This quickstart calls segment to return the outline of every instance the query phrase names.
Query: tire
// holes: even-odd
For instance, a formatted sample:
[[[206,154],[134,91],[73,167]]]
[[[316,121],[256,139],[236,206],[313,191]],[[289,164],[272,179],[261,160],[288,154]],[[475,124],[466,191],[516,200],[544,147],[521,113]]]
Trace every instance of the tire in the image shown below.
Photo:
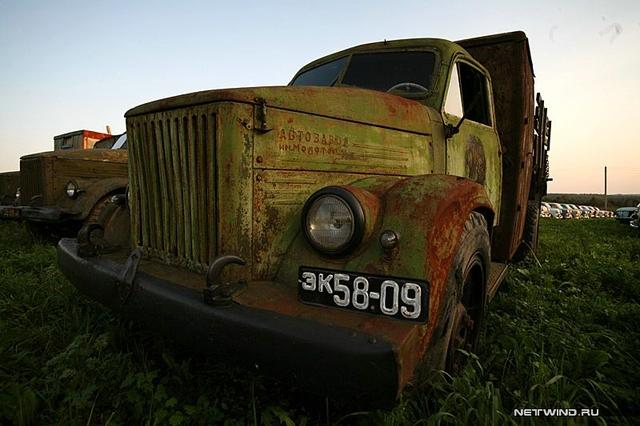
[[[529,200],[527,206],[527,210],[521,243],[514,256],[514,260],[518,261],[523,260],[532,250],[534,253],[537,251],[539,223],[540,203],[533,200]]]
[[[463,367],[466,357],[460,350],[471,352],[476,350],[486,310],[486,296],[487,280],[490,264],[490,239],[486,219],[479,212],[472,212],[468,217],[448,274],[445,300],[436,329],[422,365],[420,375],[435,370],[444,370],[451,373],[456,373]]]

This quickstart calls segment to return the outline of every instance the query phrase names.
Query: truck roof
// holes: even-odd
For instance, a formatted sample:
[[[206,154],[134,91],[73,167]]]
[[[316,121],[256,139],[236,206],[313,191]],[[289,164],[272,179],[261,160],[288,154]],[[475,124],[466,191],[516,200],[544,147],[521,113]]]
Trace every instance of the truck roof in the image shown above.
[[[82,134],[84,136],[93,138],[97,139],[101,139],[113,136],[110,134],[83,129],[81,129],[54,136],[54,140],[56,139],[69,137]]]
[[[95,149],[87,149],[83,150],[65,150],[51,151],[29,154],[21,157],[21,160],[26,160],[38,158],[58,158],[93,161],[116,162],[127,163],[127,150]]]
[[[377,42],[368,43],[348,48],[317,59],[303,66],[296,74],[296,76],[302,72],[315,67],[320,64],[343,56],[361,52],[368,52],[377,50],[398,49],[408,49],[433,48],[437,50],[444,56],[450,55],[457,51],[465,50],[454,42],[439,38],[410,38],[412,39],[388,40]]]

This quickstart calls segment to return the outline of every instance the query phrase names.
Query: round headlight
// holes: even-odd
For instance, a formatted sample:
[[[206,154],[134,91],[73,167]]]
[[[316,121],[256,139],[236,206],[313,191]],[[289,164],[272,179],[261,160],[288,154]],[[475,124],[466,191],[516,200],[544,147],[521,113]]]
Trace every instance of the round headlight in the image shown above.
[[[77,196],[78,192],[78,186],[73,181],[69,181],[67,184],[65,189],[66,193],[69,198],[74,198]]]
[[[364,216],[362,207],[352,193],[342,187],[328,187],[322,189],[311,196],[307,201],[303,210],[303,226],[307,240],[316,249],[326,254],[337,255],[344,253],[361,241],[364,228]]]

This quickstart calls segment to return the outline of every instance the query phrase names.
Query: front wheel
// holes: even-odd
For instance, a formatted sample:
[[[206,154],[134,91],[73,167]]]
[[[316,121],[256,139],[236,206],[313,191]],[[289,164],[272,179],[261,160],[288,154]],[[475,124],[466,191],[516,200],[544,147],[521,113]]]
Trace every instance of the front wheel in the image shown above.
[[[444,361],[444,367],[447,372],[455,373],[461,370],[467,357],[465,352],[475,352],[478,342],[482,323],[485,315],[487,278],[490,265],[490,241],[486,219],[480,213],[472,212],[467,219],[448,277],[448,296],[443,313],[447,318],[444,329],[444,336],[447,343]]]
[[[487,278],[490,265],[490,242],[487,221],[479,212],[471,212],[467,219],[449,270],[438,321],[432,338],[416,377],[416,384],[425,384],[431,382],[431,372],[444,369],[450,373],[456,373],[462,368],[467,357],[464,352],[471,352],[476,349],[483,320],[485,315]]]

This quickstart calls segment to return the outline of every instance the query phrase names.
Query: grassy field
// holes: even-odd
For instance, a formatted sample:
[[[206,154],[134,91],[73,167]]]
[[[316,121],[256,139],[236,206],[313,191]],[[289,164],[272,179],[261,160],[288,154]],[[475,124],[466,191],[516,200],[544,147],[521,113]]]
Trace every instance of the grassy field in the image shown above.
[[[536,424],[544,419],[513,417],[513,408],[599,408],[598,424],[634,424],[629,415],[640,415],[640,330],[640,234],[611,220],[581,221],[542,221],[541,244],[539,257],[514,265],[492,305],[478,354],[471,354],[464,370],[454,378],[441,372],[430,385],[418,385],[407,390],[394,410],[352,414],[334,402],[329,403],[261,374],[212,362],[201,355],[190,353],[116,316],[78,293],[56,270],[54,247],[33,242],[23,228],[15,224],[0,224],[0,424],[173,424],[374,424]],[[578,418],[553,419],[560,424],[585,424]]]

